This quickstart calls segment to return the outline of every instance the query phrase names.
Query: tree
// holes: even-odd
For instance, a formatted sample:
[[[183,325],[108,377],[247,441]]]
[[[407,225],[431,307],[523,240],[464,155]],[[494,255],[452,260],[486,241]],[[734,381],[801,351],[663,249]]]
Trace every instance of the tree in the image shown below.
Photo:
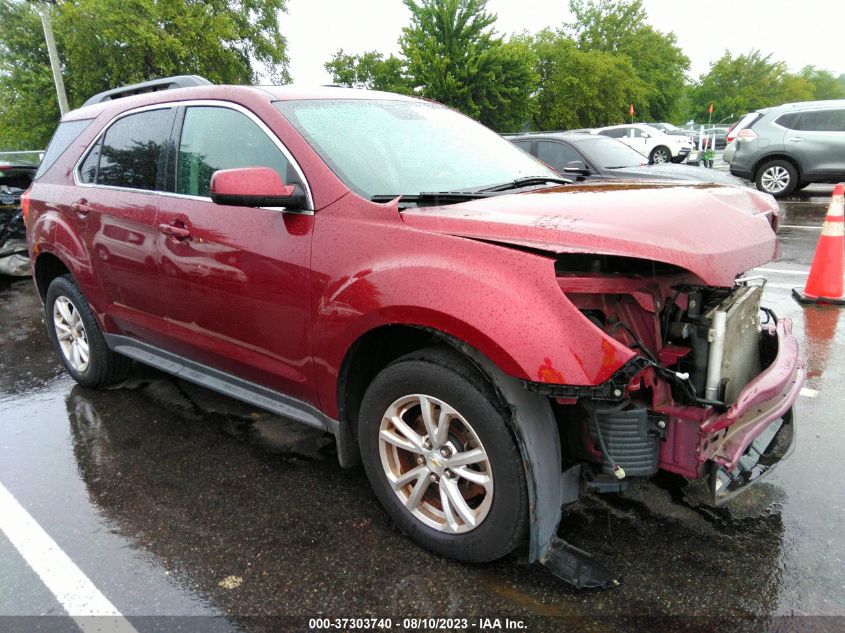
[[[691,91],[692,115],[699,120],[705,120],[709,103],[714,103],[714,120],[731,115],[737,117],[749,111],[795,101],[810,100],[814,98],[814,86],[808,79],[789,73],[784,62],[771,61],[771,54],[764,56],[759,50],[753,50],[747,54],[734,56],[728,51],[718,60],[712,64],[708,73],[702,76]]]
[[[808,82],[812,85],[813,93],[813,98],[817,100],[840,99],[845,98],[845,75],[836,78],[830,71],[817,69],[813,66],[805,66],[799,73],[800,77]]]
[[[579,49],[574,41],[562,33],[545,30],[537,35],[534,44],[540,78],[537,96],[538,111],[535,117],[535,125],[540,129],[568,129],[584,127],[598,127],[623,122],[630,103],[641,102],[645,87],[636,75],[628,56],[598,51],[586,51]]]
[[[411,12],[411,24],[404,28],[399,42],[411,87],[420,95],[445,103],[499,131],[515,130],[531,118],[532,108],[531,96],[537,82],[532,51],[527,42],[517,39],[507,42],[497,36],[492,26],[497,18],[486,11],[486,0],[403,0]]]
[[[678,103],[683,94],[686,74],[690,61],[677,44],[675,34],[663,34],[647,24],[647,15],[640,0],[570,0],[569,7],[575,18],[574,22],[565,25],[563,33],[574,39],[580,51],[595,51],[627,56],[641,85],[641,91],[637,105],[640,118],[659,121],[678,119]]]
[[[402,93],[411,93],[410,83],[404,74],[404,65],[402,60],[392,55],[385,59],[383,55],[374,51],[366,52],[360,55],[347,55],[340,48],[324,66],[332,75],[334,83],[349,87],[388,91]]]
[[[52,21],[71,107],[77,107],[94,93],[122,85],[178,74],[199,74],[216,83],[250,83],[256,80],[262,65],[273,81],[288,81],[286,42],[279,30],[279,13],[285,10],[285,0],[69,0],[52,6]],[[44,147],[59,117],[41,25],[32,4],[23,0],[0,0],[0,90],[4,96],[0,103],[0,147]]]

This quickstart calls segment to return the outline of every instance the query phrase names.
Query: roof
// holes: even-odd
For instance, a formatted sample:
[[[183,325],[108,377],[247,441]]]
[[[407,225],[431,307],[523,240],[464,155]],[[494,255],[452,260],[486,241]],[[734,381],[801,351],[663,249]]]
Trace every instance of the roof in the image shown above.
[[[331,86],[256,86],[204,84],[190,87],[177,87],[147,91],[120,97],[104,99],[69,112],[63,117],[63,121],[93,118],[99,115],[106,109],[113,109],[118,112],[148,105],[198,99],[221,100],[235,100],[249,96],[253,98],[257,96],[268,101],[319,99],[371,99],[405,101],[413,101],[417,98],[387,92]]]

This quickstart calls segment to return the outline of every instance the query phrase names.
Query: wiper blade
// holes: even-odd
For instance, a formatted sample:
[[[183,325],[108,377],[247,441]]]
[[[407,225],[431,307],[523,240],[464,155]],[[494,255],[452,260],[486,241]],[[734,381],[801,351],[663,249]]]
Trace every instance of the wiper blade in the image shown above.
[[[560,184],[571,184],[574,182],[570,179],[554,177],[536,176],[529,176],[516,179],[515,180],[479,190],[480,193],[489,192],[499,192],[518,188],[535,184],[553,183]]]
[[[485,191],[455,191],[433,192],[421,192],[417,194],[380,194],[370,197],[371,201],[380,203],[389,202],[399,197],[402,202],[432,202],[436,203],[441,202],[446,203],[485,198],[494,195],[494,192]]]

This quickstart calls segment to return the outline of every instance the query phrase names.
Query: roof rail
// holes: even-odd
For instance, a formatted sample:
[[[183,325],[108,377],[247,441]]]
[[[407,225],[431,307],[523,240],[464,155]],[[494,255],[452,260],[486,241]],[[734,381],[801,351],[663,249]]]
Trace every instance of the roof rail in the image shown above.
[[[167,78],[157,79],[121,87],[98,93],[88,99],[82,107],[133,95],[164,90],[197,86],[214,85],[209,80],[197,75],[180,75]]]

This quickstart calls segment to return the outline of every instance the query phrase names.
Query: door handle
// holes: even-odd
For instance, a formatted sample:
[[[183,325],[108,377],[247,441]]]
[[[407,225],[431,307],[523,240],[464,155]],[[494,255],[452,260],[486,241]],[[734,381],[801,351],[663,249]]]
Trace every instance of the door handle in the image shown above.
[[[84,219],[92,211],[92,207],[87,204],[87,200],[83,198],[77,202],[72,204],[71,208],[77,215],[80,219]]]
[[[788,140],[791,142],[800,142],[804,140],[802,137],[790,137]]]
[[[186,226],[177,224],[160,224],[158,228],[161,233],[169,237],[172,237],[180,241],[188,240],[191,236],[190,230]]]

